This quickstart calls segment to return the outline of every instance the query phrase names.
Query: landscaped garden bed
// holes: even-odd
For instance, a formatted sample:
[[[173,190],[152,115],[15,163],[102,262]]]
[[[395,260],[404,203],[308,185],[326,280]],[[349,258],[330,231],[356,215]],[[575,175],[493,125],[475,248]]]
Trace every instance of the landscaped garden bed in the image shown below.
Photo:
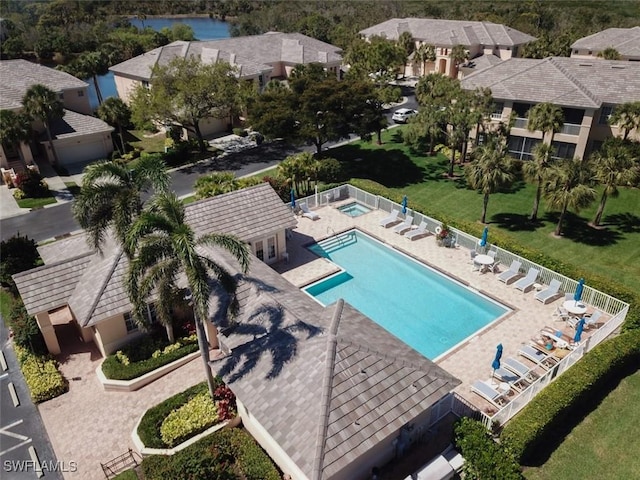
[[[68,383],[57,367],[57,363],[54,359],[47,356],[36,355],[27,349],[16,344],[15,349],[16,355],[26,382],[31,394],[31,397],[34,403],[40,403],[56,397],[68,391]]]
[[[197,338],[195,334],[178,339],[175,343],[170,344],[158,334],[150,334],[128,344],[120,350],[106,358],[101,367],[105,378],[113,380],[132,380],[175,361],[198,350]]]

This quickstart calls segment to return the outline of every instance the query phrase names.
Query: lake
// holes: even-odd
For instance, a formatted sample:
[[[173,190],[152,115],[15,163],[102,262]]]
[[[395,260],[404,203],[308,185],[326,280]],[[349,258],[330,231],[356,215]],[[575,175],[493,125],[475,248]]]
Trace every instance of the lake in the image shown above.
[[[139,28],[150,27],[158,31],[165,27],[171,28],[174,23],[181,23],[189,25],[193,29],[196,39],[201,40],[211,40],[230,37],[229,27],[228,23],[206,17],[188,17],[184,18],[150,18],[142,20],[135,18],[130,19],[131,24]],[[106,98],[117,95],[113,72],[98,77],[98,82],[103,98]],[[89,97],[91,105],[94,109],[98,107],[98,102],[93,81],[90,79],[85,81],[89,84]]]

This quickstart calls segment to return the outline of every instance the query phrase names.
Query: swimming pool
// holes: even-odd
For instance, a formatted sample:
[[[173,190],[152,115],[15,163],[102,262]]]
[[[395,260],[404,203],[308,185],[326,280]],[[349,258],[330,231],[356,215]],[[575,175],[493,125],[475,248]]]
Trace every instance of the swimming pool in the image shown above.
[[[329,305],[342,298],[381,326],[426,357],[433,360],[510,310],[506,307],[473,291],[452,279],[358,231],[353,230],[307,247],[313,252],[334,262],[343,269],[340,273],[305,287],[305,291],[324,305]]]
[[[356,217],[362,215],[371,211],[371,209],[357,202],[353,202],[346,204],[339,207],[338,208],[341,212],[352,217]]]

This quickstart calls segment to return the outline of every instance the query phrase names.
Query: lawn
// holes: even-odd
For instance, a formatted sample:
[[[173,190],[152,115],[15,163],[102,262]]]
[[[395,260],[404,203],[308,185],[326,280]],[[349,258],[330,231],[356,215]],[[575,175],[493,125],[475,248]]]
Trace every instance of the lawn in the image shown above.
[[[595,214],[597,203],[579,213],[570,213],[564,226],[564,238],[557,239],[553,235],[559,212],[546,211],[543,201],[539,213],[540,222],[532,224],[526,220],[533,203],[536,187],[519,179],[506,191],[492,195],[489,202],[487,220],[490,230],[496,229],[524,246],[537,249],[556,259],[579,267],[587,276],[590,272],[610,277],[640,291],[640,219],[640,189],[624,189],[618,198],[610,198],[605,209],[604,228],[595,230],[587,225]],[[402,143],[398,128],[384,133],[382,146],[369,142],[358,142],[333,149],[328,154],[342,161],[351,178],[367,178],[378,182],[399,194],[408,196],[410,208],[418,208],[435,217],[443,216],[466,221],[479,221],[482,207],[482,195],[467,188],[462,168],[457,165],[453,181],[444,176],[449,160],[441,155],[431,157],[414,152]]]
[[[28,209],[40,208],[46,205],[56,203],[56,198],[52,195],[40,198],[32,198],[26,197],[20,200],[15,200],[20,208],[30,208]]]
[[[0,288],[0,313],[5,321],[5,326],[13,307],[13,302],[14,300],[12,295],[8,291],[3,288]]]
[[[164,153],[166,135],[163,131],[155,134],[139,130],[131,130],[125,133],[125,140],[133,147],[144,151],[148,153]]]
[[[640,450],[640,439],[635,430],[640,423],[640,370],[624,379],[602,402],[597,409],[592,412],[573,430],[553,453],[544,465],[538,468],[528,468],[525,473],[526,478],[530,480],[581,479],[594,478],[601,480],[609,480],[640,478],[640,458],[637,454]]]

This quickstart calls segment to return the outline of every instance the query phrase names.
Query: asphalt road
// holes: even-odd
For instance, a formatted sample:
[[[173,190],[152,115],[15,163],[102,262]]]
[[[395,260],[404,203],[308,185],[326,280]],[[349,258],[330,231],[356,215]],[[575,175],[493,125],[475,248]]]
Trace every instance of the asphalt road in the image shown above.
[[[271,142],[258,147],[229,155],[220,159],[213,159],[206,161],[171,172],[172,184],[174,190],[179,197],[193,193],[193,186],[197,178],[205,174],[216,171],[234,171],[237,176],[247,175],[276,165],[287,156],[302,151],[315,152],[315,147],[311,146],[297,147],[290,146],[280,142]],[[35,210],[27,214],[0,220],[0,239],[5,240],[18,233],[25,235],[38,242],[65,235],[80,228],[71,214],[71,203],[65,203],[48,208]],[[409,99],[400,107],[417,109],[418,105],[412,89],[404,87],[403,94]],[[323,151],[330,148],[341,142],[328,142],[323,147]],[[389,125],[393,125],[391,118],[394,110],[400,106],[390,110],[387,114]],[[356,136],[352,136],[347,140],[353,140]]]
[[[38,410],[32,402],[30,398],[29,392],[17,363],[12,346],[8,340],[8,333],[0,316],[0,346],[8,369],[4,370],[4,365],[0,365],[0,477],[4,480],[34,480],[38,478],[37,473],[39,469],[44,479],[62,479],[61,471],[68,470],[73,470],[74,466],[70,459],[66,462],[58,462],[55,456]],[[13,395],[10,385],[12,385],[19,405],[15,406]],[[35,453],[36,457],[32,457],[30,450]]]

